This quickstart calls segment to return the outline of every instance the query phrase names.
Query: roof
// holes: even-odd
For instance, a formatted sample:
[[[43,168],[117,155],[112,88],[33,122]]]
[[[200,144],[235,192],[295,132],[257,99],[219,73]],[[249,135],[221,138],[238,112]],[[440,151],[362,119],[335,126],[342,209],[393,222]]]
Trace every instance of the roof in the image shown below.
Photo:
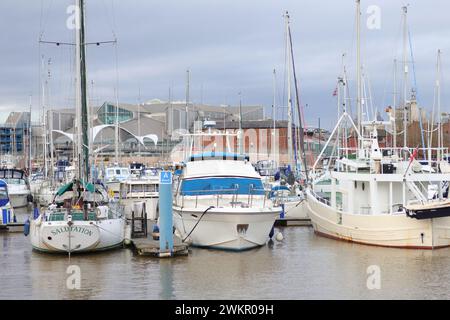
[[[273,120],[270,119],[266,120],[258,120],[242,121],[242,129],[269,129],[273,128]],[[216,125],[215,128],[220,130],[221,129],[239,129],[239,121],[216,121]],[[288,124],[288,120],[275,120],[275,128],[287,128]]]

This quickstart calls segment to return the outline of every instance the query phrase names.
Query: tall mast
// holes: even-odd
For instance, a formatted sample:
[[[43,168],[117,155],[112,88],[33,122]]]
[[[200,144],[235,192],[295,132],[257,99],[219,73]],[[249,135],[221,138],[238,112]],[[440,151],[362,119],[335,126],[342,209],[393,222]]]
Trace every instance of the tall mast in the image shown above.
[[[190,83],[190,73],[189,68],[186,72],[186,97],[185,114],[186,119],[185,121],[186,129],[189,133],[189,99],[190,87],[189,89]]]
[[[286,10],[285,16],[286,38],[286,51],[287,59],[286,61],[287,65],[286,69],[287,75],[287,94],[288,120],[287,137],[288,159],[288,164],[292,166],[293,149],[292,138],[292,110],[291,87],[291,56],[290,52],[289,31],[289,14]]]
[[[48,177],[47,156],[47,132],[46,115],[46,111],[45,88],[47,81],[47,79],[43,78],[45,79],[43,83],[42,84],[42,111],[43,139],[43,150],[44,170],[44,177],[46,178]],[[44,67],[44,56],[42,56],[42,64]]]
[[[360,7],[360,0],[356,0],[356,20],[357,42],[356,51],[357,49],[356,56],[356,66],[357,88],[357,126],[359,131],[361,135],[363,135],[362,126],[362,95],[361,72],[361,68],[360,45],[361,47],[360,38],[360,18],[361,14]],[[358,147],[360,148],[362,147],[362,143],[361,139],[358,139]]]
[[[438,163],[441,159],[441,149],[442,145],[441,124],[441,89],[440,85],[441,73],[441,53],[440,48],[437,53],[437,77],[436,81],[437,93],[437,98],[438,128],[437,132],[438,134],[438,140],[437,159]]]
[[[394,151],[397,145],[397,138],[396,119],[396,105],[397,85],[397,61],[398,60],[394,59],[394,78],[393,101],[393,116],[394,120],[393,127],[393,145]],[[396,151],[393,152],[397,153],[396,152]]]
[[[404,140],[404,144],[405,149],[407,146],[407,124],[408,126],[407,119],[407,112],[406,108],[407,100],[407,77],[408,73],[407,56],[407,6],[402,6],[403,14],[403,73],[404,77],[403,82],[403,118]]]
[[[141,103],[141,91],[139,86],[139,90],[138,113],[138,135],[140,138],[141,134],[141,126],[140,122],[141,118],[141,109],[140,111]],[[138,152],[140,157],[142,156],[141,153],[141,144],[139,141],[138,146]]]
[[[305,152],[304,133],[303,127],[302,114],[299,99],[298,81],[297,81],[295,64],[294,57],[292,42],[292,38],[290,29],[288,24],[288,35],[290,51],[290,54],[292,62],[292,67],[294,79],[295,92],[296,102],[299,124],[299,145],[301,152],[301,156],[303,163],[305,174],[305,179],[307,183],[309,182],[308,171],[306,156]]]
[[[80,166],[79,170],[80,178],[85,180],[86,182],[89,181],[89,148],[88,125],[87,93],[86,74],[85,42],[85,33],[84,10],[84,0],[77,0],[79,11],[79,28],[76,28],[78,41],[77,40],[78,49],[77,59],[79,62],[79,77],[80,81],[79,85],[80,103],[81,111],[80,115],[81,125],[81,139],[82,145],[79,151],[81,158],[79,162]]]
[[[50,172],[51,184],[53,184],[54,176],[54,153],[53,134],[53,112],[50,108],[47,112],[48,114],[48,125],[49,129],[50,145]]]
[[[276,147],[275,143],[276,129],[276,71],[277,70],[273,69],[273,96],[272,111],[273,125],[272,138],[271,145],[272,149],[271,151],[272,157],[275,162],[276,158],[275,153]]]
[[[29,174],[31,177],[32,169],[32,128],[31,118],[32,106],[32,97],[30,93],[30,100],[29,111],[30,115],[28,125],[28,133],[29,151],[28,162]]]
[[[241,156],[244,152],[243,144],[243,140],[242,115],[242,96],[240,91],[239,93],[239,134],[238,138],[239,146],[238,144],[239,154],[241,154]]]

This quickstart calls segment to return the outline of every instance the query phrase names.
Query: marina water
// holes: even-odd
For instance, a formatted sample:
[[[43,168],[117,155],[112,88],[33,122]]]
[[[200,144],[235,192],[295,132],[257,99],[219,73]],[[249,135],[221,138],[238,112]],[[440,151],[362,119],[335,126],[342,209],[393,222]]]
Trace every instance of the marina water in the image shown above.
[[[192,248],[189,256],[167,260],[144,257],[134,255],[131,249],[121,249],[100,253],[67,256],[56,254],[42,254],[31,250],[28,238],[20,233],[0,233],[0,299],[427,299],[450,299],[450,249],[428,250],[411,250],[374,247],[333,240],[317,236],[310,227],[275,228],[283,233],[284,239],[280,242],[275,240],[260,248],[240,253],[224,251]],[[69,276],[66,272],[69,265],[78,265],[81,271],[81,289],[67,289],[66,281]],[[371,276],[370,266],[378,266],[380,273],[380,289],[369,288],[367,283]]]

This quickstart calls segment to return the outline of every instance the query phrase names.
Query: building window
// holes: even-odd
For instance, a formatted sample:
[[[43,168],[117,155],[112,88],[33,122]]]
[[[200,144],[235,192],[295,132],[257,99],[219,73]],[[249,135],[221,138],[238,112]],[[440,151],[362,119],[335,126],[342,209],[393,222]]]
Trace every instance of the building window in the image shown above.
[[[116,106],[108,103],[104,103],[100,109],[98,115],[99,113],[99,119],[102,123],[107,124],[114,124],[116,121]],[[133,112],[126,110],[122,108],[118,108],[118,119],[119,123],[120,123],[133,119]]]

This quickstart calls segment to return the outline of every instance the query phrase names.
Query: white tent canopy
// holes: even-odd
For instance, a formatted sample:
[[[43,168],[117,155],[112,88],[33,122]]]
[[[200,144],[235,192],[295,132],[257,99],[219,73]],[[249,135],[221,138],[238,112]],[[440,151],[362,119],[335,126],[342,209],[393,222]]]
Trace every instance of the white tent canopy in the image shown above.
[[[136,136],[126,129],[119,126],[119,131],[122,133],[135,139],[145,146],[144,141],[145,139],[149,139],[156,145],[158,141],[158,136],[154,134],[150,134],[142,136]],[[107,128],[115,128],[115,125],[109,125],[105,124],[107,125],[99,125],[94,127],[90,129],[91,131],[91,135],[94,142],[96,138],[99,133],[103,130]],[[69,133],[59,130],[52,130],[52,133],[57,133],[62,135],[66,137],[73,142],[74,140],[74,135],[73,133]]]

